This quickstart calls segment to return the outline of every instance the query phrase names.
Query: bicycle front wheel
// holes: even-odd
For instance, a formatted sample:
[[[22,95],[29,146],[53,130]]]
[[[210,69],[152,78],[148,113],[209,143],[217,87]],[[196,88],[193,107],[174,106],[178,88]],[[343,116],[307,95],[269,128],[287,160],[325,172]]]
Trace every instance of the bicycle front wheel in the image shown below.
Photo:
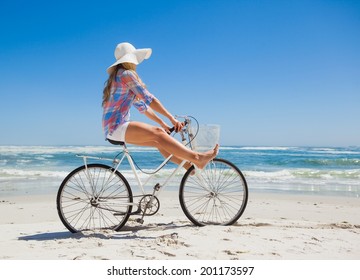
[[[195,167],[191,167],[184,175],[180,186],[179,194],[179,198],[182,209],[191,222],[198,226],[211,225],[230,225],[236,222],[243,213],[246,207],[248,198],[248,190],[245,178],[239,169],[233,164],[227,160],[215,158],[201,171],[191,175]]]
[[[63,181],[58,191],[57,198],[57,208],[60,219],[69,231],[73,233],[86,230],[93,230],[106,229],[119,230],[127,221],[131,212],[133,199],[131,189],[127,181],[120,172],[116,171],[111,167],[101,164],[89,164],[80,167],[71,172]]]

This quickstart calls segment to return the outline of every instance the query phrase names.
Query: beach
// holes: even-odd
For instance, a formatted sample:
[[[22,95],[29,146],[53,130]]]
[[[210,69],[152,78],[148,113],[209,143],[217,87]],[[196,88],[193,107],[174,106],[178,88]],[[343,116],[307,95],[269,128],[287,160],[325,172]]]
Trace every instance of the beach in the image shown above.
[[[0,204],[0,259],[5,260],[360,260],[360,222],[359,218],[360,206],[359,199],[354,197],[344,197],[309,195],[251,192],[246,210],[238,222],[231,226],[214,226],[196,227],[186,218],[181,209],[176,191],[163,191],[160,197],[161,206],[159,212],[153,216],[145,217],[144,225],[133,221],[137,216],[132,216],[124,227],[118,232],[107,230],[76,233],[71,233],[62,225],[56,210],[56,194],[16,196],[1,197]]]
[[[247,181],[249,192],[248,204],[241,218],[232,226],[214,226],[198,227],[193,225],[183,213],[179,202],[178,191],[182,174],[177,175],[160,194],[160,211],[153,216],[146,216],[143,225],[135,221],[138,216],[131,216],[125,226],[118,232],[107,230],[92,232],[70,233],[61,222],[56,209],[56,195],[61,182],[71,170],[83,164],[82,159],[75,155],[81,154],[112,158],[120,151],[115,146],[0,146],[0,260],[7,260],[360,260],[360,148],[292,147],[221,147],[219,157],[227,159],[237,165],[243,173]],[[155,149],[130,147],[133,158],[143,171],[150,171],[163,160]],[[171,164],[164,167],[144,189],[150,194],[155,183],[164,181],[175,168]],[[119,170],[127,178],[134,191],[136,187],[135,179],[125,162]]]

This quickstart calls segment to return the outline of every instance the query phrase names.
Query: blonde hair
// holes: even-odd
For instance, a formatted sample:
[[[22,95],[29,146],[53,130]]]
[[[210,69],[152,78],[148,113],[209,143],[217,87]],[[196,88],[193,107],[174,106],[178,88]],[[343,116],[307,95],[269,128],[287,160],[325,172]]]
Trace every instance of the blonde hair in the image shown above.
[[[126,63],[122,63],[114,67],[113,70],[109,76],[109,77],[105,83],[105,86],[103,91],[103,95],[102,106],[109,100],[111,93],[111,89],[113,81],[115,81],[115,78],[118,71],[121,68],[132,71],[136,75],[137,79],[143,87],[146,87],[138,75],[136,71],[136,65],[132,63],[128,63],[124,62]]]

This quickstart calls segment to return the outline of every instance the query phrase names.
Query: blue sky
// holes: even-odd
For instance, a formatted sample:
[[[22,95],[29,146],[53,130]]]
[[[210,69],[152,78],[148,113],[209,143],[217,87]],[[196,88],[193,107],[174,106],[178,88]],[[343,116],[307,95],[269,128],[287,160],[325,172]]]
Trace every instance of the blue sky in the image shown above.
[[[101,100],[103,85],[107,77],[106,68],[114,62],[113,52],[117,43],[127,41],[139,48],[149,47],[153,49],[152,57],[139,66],[138,71],[148,88],[174,114],[192,114],[202,123],[221,124],[221,145],[292,146],[360,146],[360,1],[306,1],[216,0],[166,1],[18,1],[0,2],[0,145],[105,145],[101,125]],[[146,120],[133,109],[132,119]]]

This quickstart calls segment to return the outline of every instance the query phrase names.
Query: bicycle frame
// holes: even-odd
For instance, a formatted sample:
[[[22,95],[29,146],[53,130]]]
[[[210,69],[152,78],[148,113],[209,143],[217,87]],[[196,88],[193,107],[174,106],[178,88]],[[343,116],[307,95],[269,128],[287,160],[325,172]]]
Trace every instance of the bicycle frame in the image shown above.
[[[123,150],[122,152],[123,154],[119,160],[116,156],[115,159],[82,155],[77,155],[77,157],[83,158],[86,171],[88,175],[89,180],[91,183],[91,177],[87,170],[87,159],[103,160],[108,161],[112,161],[113,167],[114,169],[112,175],[114,175],[119,169],[121,165],[125,158],[126,158],[130,166],[136,180],[137,184],[142,196],[147,195],[145,188],[153,177],[170,161],[173,155],[168,156],[156,169],[152,174],[151,173],[143,183],[136,168],[135,164],[125,143],[121,146]],[[153,187],[153,191],[151,195],[151,202],[155,195],[160,195],[161,191],[165,188],[170,181],[179,171],[184,165],[188,161],[183,160],[177,167],[165,180],[162,184],[158,183]],[[192,136],[191,131],[191,121],[188,117],[183,117],[187,125],[184,131],[180,131],[182,143],[186,146],[186,137],[184,136],[184,132],[188,135],[190,140],[189,143],[191,143]],[[195,165],[196,175],[204,189],[211,192],[210,188],[209,188],[198,170]],[[137,205],[135,202],[130,204],[134,205],[133,206]]]
[[[87,170],[87,159],[91,159],[107,161],[112,161],[114,169],[113,174],[117,171],[119,171],[119,168],[124,160],[126,158],[134,175],[139,189],[142,195],[146,195],[145,188],[149,182],[157,173],[160,170],[170,161],[173,156],[172,154],[162,162],[153,173],[148,176],[144,182],[141,179],[136,169],[135,164],[125,143],[122,147],[123,149],[123,156],[119,159],[115,158],[115,159],[100,157],[91,156],[83,155],[77,155],[75,156],[83,158],[85,166]],[[154,187],[159,194],[161,189],[162,190],[184,165],[186,162],[184,159],[178,166],[165,180],[162,184],[157,184]]]

